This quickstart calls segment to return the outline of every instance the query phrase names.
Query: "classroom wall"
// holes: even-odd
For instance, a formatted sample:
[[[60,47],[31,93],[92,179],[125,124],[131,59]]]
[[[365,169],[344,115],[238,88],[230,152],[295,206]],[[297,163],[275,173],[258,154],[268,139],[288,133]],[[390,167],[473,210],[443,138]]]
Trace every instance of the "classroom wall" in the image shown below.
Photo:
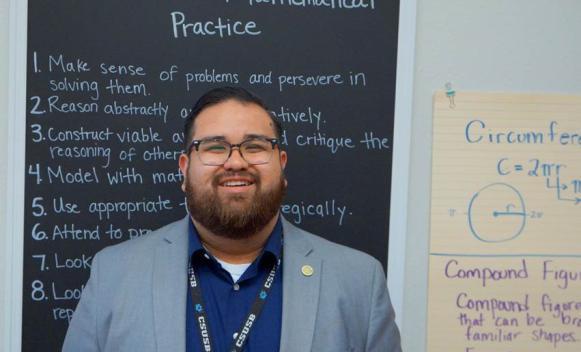
[[[21,291],[22,263],[22,210],[24,205],[22,173],[24,169],[24,119],[12,118],[25,115],[25,73],[26,57],[25,53],[27,0],[0,0],[0,352],[4,351],[8,352],[19,351],[20,335]]]
[[[0,0],[0,224],[4,224],[6,219],[5,215],[7,207],[6,195],[7,175],[4,165],[6,165],[7,159],[6,153],[8,129],[8,108],[7,104],[8,98],[8,28],[9,25],[8,16],[9,11],[8,0]],[[8,268],[10,267],[8,260],[9,249],[7,235],[0,226],[0,351],[8,351],[8,329],[10,320],[7,308],[9,304],[8,289],[10,281]]]
[[[578,43],[581,27],[578,17],[581,12],[581,2],[570,0],[561,0],[552,2],[537,0],[521,0],[503,1],[417,0],[417,26],[412,123],[410,174],[408,209],[405,294],[402,319],[403,349],[411,352],[426,351],[425,337],[429,235],[431,155],[432,131],[432,98],[434,90],[443,90],[445,82],[451,82],[455,91],[548,92],[581,94],[581,47]]]
[[[581,48],[575,40],[581,32],[581,23],[576,19],[581,11],[581,3],[574,0],[562,0],[551,2],[536,0],[523,0],[503,1],[497,0],[468,2],[457,0],[443,0],[437,1],[417,0],[417,17],[412,124],[412,139],[409,187],[404,299],[401,329],[404,351],[415,352],[425,351],[425,334],[429,232],[429,214],[432,126],[432,95],[435,90],[443,89],[446,82],[451,82],[456,91],[467,90],[525,92],[563,92],[581,94]],[[7,116],[8,106],[8,20],[9,0],[0,0],[0,165],[6,165],[8,124]],[[12,304],[8,300],[10,285],[10,266],[6,259],[11,245],[4,227],[0,227],[0,326],[0,351],[9,351],[10,338],[8,308]],[[0,166],[0,199],[6,200],[7,169]],[[1,201],[0,206],[0,224],[6,223],[7,207],[11,201]]]

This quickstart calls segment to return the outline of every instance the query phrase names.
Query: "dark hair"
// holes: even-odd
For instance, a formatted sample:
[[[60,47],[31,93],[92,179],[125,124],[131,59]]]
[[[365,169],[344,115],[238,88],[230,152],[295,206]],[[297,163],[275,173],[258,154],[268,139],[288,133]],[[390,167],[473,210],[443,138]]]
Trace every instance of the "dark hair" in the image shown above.
[[[194,121],[199,114],[205,109],[209,107],[223,102],[229,100],[234,100],[243,103],[248,103],[255,104],[263,108],[270,118],[274,125],[276,137],[280,141],[283,132],[281,123],[275,118],[269,109],[261,98],[244,88],[226,86],[224,87],[214,88],[201,96],[194,105],[186,119],[184,126],[184,140],[185,144],[184,149],[188,149],[193,133]],[[278,143],[280,148],[282,143]]]

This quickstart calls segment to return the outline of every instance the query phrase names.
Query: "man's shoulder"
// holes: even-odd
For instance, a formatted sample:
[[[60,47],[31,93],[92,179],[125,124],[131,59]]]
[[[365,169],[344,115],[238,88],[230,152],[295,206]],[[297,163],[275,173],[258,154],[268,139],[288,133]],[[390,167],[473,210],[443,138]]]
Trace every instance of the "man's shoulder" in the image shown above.
[[[110,260],[119,261],[125,261],[131,259],[135,259],[141,255],[149,256],[164,240],[168,242],[183,241],[187,244],[187,221],[187,217],[165,225],[139,237],[135,238],[113,245],[106,247],[97,253],[101,261],[106,261]]]
[[[348,262],[351,267],[355,266],[359,266],[373,267],[381,265],[377,259],[368,254],[356,249],[339,244],[322,237],[318,234],[315,234],[300,228],[283,219],[283,225],[285,232],[285,243],[289,242],[292,247],[299,247],[299,250],[308,251],[312,251],[310,255],[315,256],[327,262],[333,262],[339,265]]]

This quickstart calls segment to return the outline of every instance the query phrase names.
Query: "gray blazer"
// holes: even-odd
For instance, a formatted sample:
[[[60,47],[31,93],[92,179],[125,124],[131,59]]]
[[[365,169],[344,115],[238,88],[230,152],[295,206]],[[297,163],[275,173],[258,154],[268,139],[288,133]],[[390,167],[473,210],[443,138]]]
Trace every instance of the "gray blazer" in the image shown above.
[[[187,286],[188,246],[188,216],[138,239],[125,242],[102,250],[93,259],[90,278],[85,287],[67,333],[63,348],[65,352],[121,351],[158,352],[185,352],[186,334],[185,330]],[[346,351],[401,352],[399,333],[394,321],[394,312],[390,302],[383,270],[379,262],[366,254],[331,242],[297,228],[287,221],[283,221],[284,238],[282,326],[280,352],[337,352]],[[314,270],[312,277],[301,274],[302,265],[310,265]]]

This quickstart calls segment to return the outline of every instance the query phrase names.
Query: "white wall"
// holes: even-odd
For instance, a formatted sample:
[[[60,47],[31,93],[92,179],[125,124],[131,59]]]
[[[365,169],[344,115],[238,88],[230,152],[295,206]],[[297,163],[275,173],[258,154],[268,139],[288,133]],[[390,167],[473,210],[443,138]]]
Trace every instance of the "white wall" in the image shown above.
[[[574,0],[543,1],[539,0],[477,0],[473,1],[457,0],[417,0],[417,26],[412,123],[412,138],[408,208],[406,263],[406,279],[402,329],[405,352],[426,351],[425,337],[427,310],[427,271],[428,267],[432,126],[432,96],[434,91],[444,89],[445,82],[452,82],[455,90],[526,92],[563,92],[581,94],[581,46],[578,41],[581,36],[581,2]]]
[[[5,151],[7,146],[8,124],[8,109],[7,105],[8,97],[8,20],[9,7],[8,0],[0,0],[0,225],[6,222],[6,209],[9,202],[6,195],[7,175],[6,171],[7,156]],[[10,286],[9,273],[10,264],[9,261],[9,253],[8,234],[4,233],[0,228],[0,351],[8,351],[8,330],[10,319],[7,308],[9,304],[9,292],[8,287]]]
[[[19,351],[20,347],[22,278],[22,222],[24,202],[23,184],[24,160],[24,144],[25,122],[23,117],[25,112],[26,20],[27,0],[0,0],[0,351]]]

